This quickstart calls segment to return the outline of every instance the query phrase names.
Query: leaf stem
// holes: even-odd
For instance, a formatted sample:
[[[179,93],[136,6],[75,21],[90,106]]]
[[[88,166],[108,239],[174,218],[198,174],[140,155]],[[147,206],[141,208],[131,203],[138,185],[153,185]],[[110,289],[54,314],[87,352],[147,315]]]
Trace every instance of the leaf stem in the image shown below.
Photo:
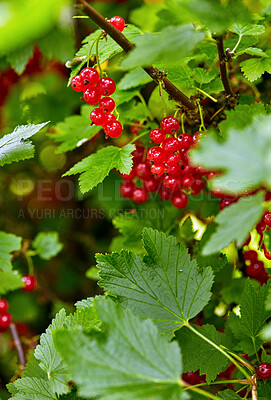
[[[130,144],[134,143],[136,141],[140,138],[144,136],[151,131],[147,130],[141,133],[141,134],[134,137],[129,143]]]
[[[209,98],[214,102],[217,102],[217,99],[216,99],[203,90],[197,87],[196,88],[197,90],[202,93]]]
[[[13,337],[14,341],[18,354],[20,365],[24,370],[25,364],[25,359],[23,349],[21,343],[16,327],[14,323],[11,323],[10,328],[11,333]]]
[[[200,116],[201,124],[199,130],[200,132],[202,129],[206,132],[207,131],[205,126],[203,116],[202,110],[199,99],[197,102]]]
[[[231,53],[237,52],[236,51],[236,50],[240,43],[242,38],[242,34],[241,36],[240,34],[237,42],[235,46],[232,50]]]
[[[219,385],[229,383],[237,383],[245,385],[250,385],[250,383],[247,379],[245,380],[227,380],[217,381],[209,383],[207,383],[207,382],[194,385],[192,386],[195,387],[200,387],[204,386]],[[187,390],[188,388],[184,389]]]
[[[223,348],[230,354],[234,357],[249,370],[250,370],[253,375],[254,373],[254,369],[249,363],[244,360],[239,356],[234,353],[233,354],[230,350],[223,346],[220,346]]]
[[[181,380],[180,381],[180,385],[186,389],[184,390],[190,390],[209,399],[216,400],[222,400],[222,398],[215,395],[211,393],[201,389],[196,388],[198,387],[192,386],[191,386],[187,383]]]
[[[103,34],[104,33],[101,33],[96,40],[96,60],[99,71],[100,77],[102,77],[102,73],[103,75],[99,59],[99,41]]]
[[[239,365],[237,361],[222,348],[203,335],[197,330],[192,326],[190,325],[188,321],[185,324],[185,326],[198,336],[215,348],[233,363],[246,378],[252,383],[252,381],[251,377],[248,373],[243,367]]]

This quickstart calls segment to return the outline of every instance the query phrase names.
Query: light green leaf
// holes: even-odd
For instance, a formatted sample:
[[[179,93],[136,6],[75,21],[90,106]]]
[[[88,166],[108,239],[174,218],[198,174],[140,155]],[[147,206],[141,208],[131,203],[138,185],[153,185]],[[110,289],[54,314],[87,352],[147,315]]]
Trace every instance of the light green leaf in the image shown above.
[[[262,103],[254,103],[256,104],[246,105],[240,104],[236,106],[234,110],[225,110],[226,119],[222,121],[219,125],[219,127],[222,132],[224,136],[229,130],[234,128],[241,130],[252,123],[255,116],[261,114],[265,114],[266,112],[265,105]]]
[[[79,183],[82,193],[85,193],[90,190],[104,180],[111,170],[114,168],[123,173],[128,174],[132,167],[132,157],[131,152],[135,149],[135,145],[127,145],[121,148],[113,146],[108,146],[99,150],[95,153],[85,158],[70,169],[64,176],[80,173]]]
[[[33,53],[33,44],[30,44],[20,49],[13,53],[11,53],[7,56],[7,60],[10,64],[11,66],[19,75],[22,74],[25,68],[28,61],[31,57]]]
[[[165,59],[169,63],[174,63],[184,57],[193,50],[197,43],[198,43],[203,39],[204,35],[203,32],[195,31],[192,24],[175,27],[165,27],[160,33],[152,34],[147,33],[136,40],[136,48],[130,52],[121,64],[123,68],[129,69],[138,66],[146,66],[157,62],[161,63]]]
[[[214,221],[218,226],[216,231],[212,235],[203,249],[203,254],[208,255],[221,250],[228,246],[232,241],[236,240],[238,248],[242,246],[248,236],[249,233],[256,224],[261,218],[262,213],[264,209],[264,196],[263,192],[260,192],[254,196],[243,197],[237,202],[227,207],[217,215]]]
[[[123,90],[125,90],[140,86],[142,86],[152,81],[152,78],[141,68],[136,68],[125,74],[125,75],[120,81],[118,84],[118,89]]]
[[[22,238],[15,235],[0,231],[0,270],[4,271],[9,272],[12,270],[11,257],[12,257],[11,252],[16,251],[20,250],[21,246],[21,242]]]
[[[240,63],[241,67],[241,69],[247,79],[252,82],[261,77],[264,72],[268,72],[270,75],[271,71],[271,61],[270,57],[266,58],[252,58],[248,60],[246,60]]]
[[[22,276],[16,271],[12,272],[8,272],[0,271],[0,295],[5,294],[10,291],[18,289],[23,287],[23,285]]]
[[[230,29],[230,31],[235,33],[239,35],[240,36],[250,35],[254,36],[259,35],[265,32],[265,27],[264,25],[250,24],[234,24]]]
[[[217,75],[213,70],[212,72],[203,68],[197,68],[193,69],[193,79],[201,85],[210,83],[216,76]]]
[[[69,59],[73,57],[74,51],[74,38],[73,31],[71,26],[63,26],[59,25],[48,34],[37,41],[38,46],[44,55],[50,59],[60,60],[63,64]]]
[[[242,398],[236,393],[232,390],[231,389],[227,389],[217,393],[223,400],[242,400]]]
[[[254,47],[251,47],[247,48],[244,52],[248,54],[253,56],[264,57],[268,57],[267,55],[262,49]]]
[[[58,397],[50,386],[49,381],[35,377],[31,378],[27,378],[17,379],[12,385],[17,389],[18,393],[15,394],[11,397],[15,400],[57,400]]]
[[[48,122],[40,124],[34,125],[33,124],[18,126],[15,129],[12,133],[6,135],[0,139],[0,166],[14,162],[31,158],[34,154],[34,147],[30,140],[26,140],[42,129]]]
[[[171,337],[173,332],[183,326],[185,322],[198,314],[208,302],[210,298],[213,279],[213,274],[211,268],[206,268],[200,273],[195,261],[191,261],[187,249],[172,236],[165,237],[165,234],[149,228],[143,228],[143,243],[148,255],[143,258],[128,251],[124,250],[119,253],[103,255],[99,254],[96,256],[101,280],[99,284],[106,290],[118,296],[119,301],[142,318],[149,318],[156,322],[160,329]]]
[[[71,377],[78,387],[79,396],[88,397],[98,397],[103,400],[143,400],[150,398],[161,400],[181,400],[189,398],[183,392],[179,383],[180,375],[182,371],[181,356],[177,343],[170,343],[160,335],[154,324],[150,321],[142,321],[133,314],[110,300],[101,297],[95,299],[94,304],[103,323],[106,331],[106,336],[96,340],[86,336],[81,332],[61,330],[54,333],[54,340],[58,350],[65,360],[71,372]]]
[[[32,244],[40,258],[45,259],[43,260],[48,260],[55,256],[61,251],[63,247],[62,243],[59,242],[59,236],[58,232],[40,232],[35,238]]]
[[[225,171],[222,175],[213,180],[213,187],[218,188],[227,193],[241,193],[246,189],[251,189],[262,185],[271,186],[271,177],[270,173],[271,165],[271,138],[270,133],[271,115],[257,115],[254,119],[252,124],[241,129],[233,128],[229,129],[227,139],[222,143],[217,141],[213,135],[207,135],[201,142],[198,149],[191,152],[191,156],[192,162],[196,165],[202,165],[209,169],[221,169]],[[251,118],[247,115],[248,120]]]

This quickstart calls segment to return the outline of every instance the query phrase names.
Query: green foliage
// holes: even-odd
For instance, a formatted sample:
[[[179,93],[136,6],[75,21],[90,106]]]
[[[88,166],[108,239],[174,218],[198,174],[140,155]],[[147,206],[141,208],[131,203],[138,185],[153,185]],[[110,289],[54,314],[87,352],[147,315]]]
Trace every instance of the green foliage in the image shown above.
[[[5,272],[11,272],[12,268],[11,260],[12,256],[11,254],[12,252],[20,250],[21,246],[21,242],[22,238],[15,235],[0,231],[0,269]]]
[[[12,133],[6,135],[0,139],[0,166],[3,166],[5,164],[9,164],[13,162],[28,159],[34,156],[34,147],[31,141],[27,140],[42,129],[48,122],[36,125],[31,124],[22,126],[16,127]]]
[[[32,56],[34,48],[33,49],[33,44],[30,44],[15,52],[8,55],[7,60],[15,71],[19,74],[21,74],[24,70],[27,63],[30,57]]]
[[[241,69],[247,79],[252,82],[258,79],[266,72],[271,73],[271,53],[270,49],[263,53],[254,54],[252,55],[257,55],[261,57],[262,58],[253,58],[243,61],[240,63],[241,67]]]
[[[45,259],[43,260],[48,260],[55,256],[61,251],[63,247],[62,243],[59,242],[59,236],[58,232],[40,232],[35,238],[32,244],[40,258]]]
[[[119,301],[142,318],[149,318],[156,322],[161,331],[172,337],[173,332],[181,327],[190,319],[197,315],[209,301],[211,295],[210,291],[213,281],[212,269],[208,267],[199,272],[195,261],[191,261],[186,249],[181,243],[176,243],[176,239],[172,236],[167,237],[163,234],[149,228],[143,228],[143,243],[148,255],[143,258],[125,250],[111,255],[103,255],[99,254],[96,256],[101,279],[99,283],[104,289],[117,296]]]
[[[12,272],[4,271],[0,271],[0,295],[5,294],[10,291],[18,289],[23,287],[23,285],[22,276],[16,271]]]
[[[152,81],[151,77],[142,69],[141,68],[137,68],[132,70],[125,74],[125,75],[120,81],[118,85],[118,89],[123,90],[125,90],[140,86],[142,86]]]
[[[104,298],[98,298],[93,301],[103,325],[104,335],[100,338],[91,338],[78,331],[70,331],[60,330],[54,333],[54,340],[59,351],[63,357],[71,372],[71,377],[78,386],[80,395],[84,397],[98,397],[102,399],[116,399],[123,400],[127,398],[141,400],[154,396],[158,399],[184,399],[188,398],[183,393],[179,381],[181,370],[181,355],[176,343],[168,343],[166,339],[161,336],[152,321],[142,321],[128,310],[125,310],[120,306]]]
[[[114,168],[122,173],[128,174],[132,167],[132,157],[131,152],[135,149],[135,145],[127,145],[121,148],[113,146],[108,146],[99,150],[95,153],[85,158],[70,169],[64,176],[80,173],[79,183],[82,194],[90,190],[104,180],[111,170]]]

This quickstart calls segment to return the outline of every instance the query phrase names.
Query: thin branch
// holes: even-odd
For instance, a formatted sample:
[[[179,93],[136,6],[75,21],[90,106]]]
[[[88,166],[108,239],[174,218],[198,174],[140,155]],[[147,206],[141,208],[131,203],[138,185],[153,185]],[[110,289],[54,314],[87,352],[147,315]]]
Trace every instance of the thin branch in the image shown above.
[[[223,86],[224,86],[225,92],[230,105],[233,107],[237,104],[237,100],[235,95],[232,90],[228,77],[226,63],[227,61],[224,49],[223,39],[222,36],[219,36],[215,38],[218,52],[219,60],[220,74]]]
[[[119,31],[91,6],[84,0],[76,0],[83,5],[83,12],[88,16],[102,29],[117,42],[122,49],[126,52],[131,51],[135,46]],[[155,82],[162,81],[162,85],[164,90],[168,93],[173,100],[180,103],[187,108],[192,111],[196,111],[198,106],[193,102],[164,76],[157,68],[151,67],[145,67],[144,69],[148,74]]]
[[[14,341],[18,354],[20,365],[23,369],[25,366],[25,361],[24,352],[21,343],[16,327],[14,323],[11,323],[10,327],[11,333],[13,337]]]

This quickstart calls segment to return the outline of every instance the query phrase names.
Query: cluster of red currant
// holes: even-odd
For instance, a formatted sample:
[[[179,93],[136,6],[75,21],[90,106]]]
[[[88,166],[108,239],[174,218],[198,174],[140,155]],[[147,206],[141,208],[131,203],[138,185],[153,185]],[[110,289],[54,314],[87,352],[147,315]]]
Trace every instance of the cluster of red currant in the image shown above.
[[[10,327],[12,320],[11,314],[8,312],[9,306],[8,302],[4,299],[0,299],[0,332],[4,332],[5,331]],[[24,285],[22,289],[23,290],[27,292],[33,291],[36,288],[37,284],[36,278],[32,275],[24,275],[22,279]]]
[[[174,117],[169,116],[162,119],[159,129],[153,129],[150,133],[151,141],[160,146],[150,147],[144,160],[144,147],[138,145],[133,153],[133,168],[129,175],[122,175],[124,181],[120,187],[120,192],[123,197],[130,198],[137,203],[144,203],[148,198],[148,193],[158,192],[163,200],[170,200],[175,207],[180,208],[185,208],[188,203],[188,194],[197,195],[202,191],[207,182],[203,178],[206,173],[201,167],[193,167],[190,162],[188,153],[191,147],[196,145],[204,132],[197,132],[192,136],[187,133],[183,133],[178,136],[179,124],[178,120]],[[142,187],[138,187],[134,181],[134,178],[138,178],[143,181]]]

